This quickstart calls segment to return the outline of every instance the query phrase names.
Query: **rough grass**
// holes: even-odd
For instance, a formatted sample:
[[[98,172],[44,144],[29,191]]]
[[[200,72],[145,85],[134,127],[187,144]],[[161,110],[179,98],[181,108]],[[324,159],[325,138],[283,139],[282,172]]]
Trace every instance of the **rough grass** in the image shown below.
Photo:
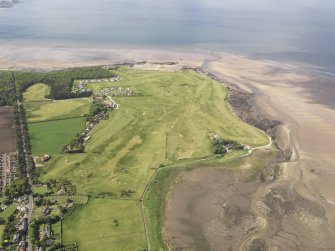
[[[50,86],[40,83],[30,86],[23,94],[23,98],[24,102],[28,102],[39,101],[45,99],[46,96],[50,94]]]
[[[89,99],[79,98],[78,99],[58,100],[47,100],[30,102],[26,102],[25,105],[28,123],[37,122],[50,120],[54,120],[68,118],[79,117],[84,115],[88,113],[90,105]]]
[[[47,173],[40,178],[44,181],[53,178],[59,178],[66,177],[71,183],[75,185],[79,194],[95,194],[107,192],[113,193],[115,197],[121,197],[122,190],[134,190],[133,198],[139,199],[144,190],[146,184],[159,166],[180,163],[177,168],[181,169],[198,163],[207,164],[206,160],[198,161],[212,155],[211,137],[214,133],[233,140],[252,146],[257,146],[269,143],[267,136],[254,127],[246,124],[234,115],[225,101],[227,94],[227,89],[216,82],[203,77],[192,71],[174,72],[148,71],[140,71],[131,69],[122,68],[114,73],[121,76],[118,85],[128,87],[142,94],[138,96],[113,98],[120,105],[119,109],[111,112],[108,120],[99,123],[86,147],[86,153],[82,154],[56,156],[47,169]],[[139,205],[124,207],[124,200],[106,200],[91,201],[65,220],[67,230],[63,237],[69,241],[80,240],[80,250],[135,250],[141,246],[134,245],[137,241],[132,239],[133,235],[143,232],[143,223],[138,220],[134,222],[129,220],[140,214]],[[105,226],[105,220],[109,221],[112,214],[126,215],[129,219],[123,223],[125,228],[124,232],[116,237],[108,232],[110,226]],[[95,83],[96,93],[101,88],[106,86],[106,83]],[[211,160],[211,165],[217,165],[224,161],[220,159]],[[155,232],[157,223],[152,221],[151,225]],[[232,158],[243,153],[235,153],[227,158]]]
[[[98,199],[91,199],[89,203],[76,209],[76,211],[71,215],[65,218],[63,222],[63,241],[65,244],[78,243],[80,251],[89,251],[93,250],[97,251],[110,250],[120,251],[131,250],[143,250],[146,248],[146,244],[142,218],[140,212],[140,205],[138,201],[126,200]],[[115,226],[114,220],[117,220],[119,226]]]
[[[84,118],[70,118],[72,119],[67,119],[51,121],[32,123],[28,124],[31,146],[32,144],[32,151],[34,155],[53,154],[59,153],[64,146],[79,132],[84,128],[85,122]]]

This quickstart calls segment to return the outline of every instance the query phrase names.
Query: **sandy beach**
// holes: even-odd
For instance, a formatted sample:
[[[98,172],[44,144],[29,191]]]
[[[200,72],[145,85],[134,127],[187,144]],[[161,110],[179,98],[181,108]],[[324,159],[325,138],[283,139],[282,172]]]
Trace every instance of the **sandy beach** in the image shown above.
[[[258,179],[250,181],[246,171],[251,165],[253,155],[240,162],[243,169],[238,171],[213,169],[205,167],[191,171],[181,173],[180,180],[169,194],[166,212],[166,221],[164,229],[164,238],[172,250],[229,250],[335,250],[335,197],[333,186],[335,178],[335,157],[333,148],[335,144],[335,77],[304,71],[295,67],[274,62],[251,59],[246,57],[224,53],[212,53],[201,51],[177,49],[171,50],[88,48],[76,48],[42,47],[11,45],[1,45],[0,69],[55,69],[86,65],[107,65],[116,63],[145,61],[156,62],[176,62],[179,67],[200,67],[215,75],[229,86],[243,92],[255,94],[252,111],[269,119],[281,121],[281,125],[277,126],[275,143],[279,148],[278,152],[286,153],[286,159],[281,166],[281,175],[270,182],[263,182]],[[258,155],[267,154],[268,149],[254,153]],[[272,166],[270,160],[263,164],[265,168]]]

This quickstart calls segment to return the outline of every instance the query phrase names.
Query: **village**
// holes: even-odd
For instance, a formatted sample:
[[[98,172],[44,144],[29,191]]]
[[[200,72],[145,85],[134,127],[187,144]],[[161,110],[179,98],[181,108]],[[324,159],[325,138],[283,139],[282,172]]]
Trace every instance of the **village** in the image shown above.
[[[6,200],[6,191],[12,184],[16,179],[18,174],[17,169],[18,164],[17,161],[17,153],[6,153],[0,154],[0,168],[1,178],[0,180],[2,196],[0,211],[0,223],[1,225],[5,223],[5,219],[11,224],[7,224],[7,230],[4,236],[3,243],[12,243],[16,246],[17,250],[25,250],[26,244],[26,238],[28,227],[28,216],[29,210],[27,205],[28,201],[28,197],[25,195],[15,196],[12,202]],[[3,218],[7,215],[7,219]]]
[[[8,184],[8,186],[13,182],[14,178],[17,174],[17,153],[3,153],[5,154],[0,154],[0,186],[1,192]]]
[[[115,77],[102,79],[91,79],[79,80],[79,81],[78,85],[74,85],[74,87],[73,91],[76,92],[83,92],[90,91],[90,89],[86,86],[90,83],[111,82],[115,82],[120,80],[120,77],[118,76]]]

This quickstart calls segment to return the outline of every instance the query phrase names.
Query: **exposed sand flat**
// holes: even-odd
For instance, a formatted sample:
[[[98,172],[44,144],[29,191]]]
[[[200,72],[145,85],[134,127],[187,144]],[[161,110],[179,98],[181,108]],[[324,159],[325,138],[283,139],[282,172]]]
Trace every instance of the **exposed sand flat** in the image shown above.
[[[329,106],[328,94],[333,92],[335,80],[324,77],[319,77],[297,72],[293,69],[285,69],[271,63],[256,61],[241,57],[230,55],[223,55],[220,61],[208,64],[208,68],[224,79],[231,81],[243,88],[251,90],[257,94],[256,102],[263,112],[284,122],[296,152],[296,160],[285,165],[282,178],[268,186],[277,190],[285,202],[296,206],[297,201],[307,199],[310,206],[291,212],[294,216],[285,214],[280,217],[270,219],[270,225],[280,225],[285,229],[273,233],[269,231],[264,235],[265,247],[278,248],[278,250],[289,250],[285,239],[279,240],[277,235],[282,231],[293,234],[299,243],[290,248],[294,250],[317,250],[322,248],[334,250],[335,246],[333,239],[335,234],[334,223],[334,201],[335,157],[334,153],[335,137],[335,110]],[[324,216],[309,214],[303,210],[309,211],[312,204],[320,206],[319,210]],[[267,194],[262,197],[271,202],[273,198]],[[290,186],[293,192],[289,194],[284,188]],[[308,231],[320,233],[317,235],[307,234]],[[315,83],[311,88],[310,82]],[[329,85],[322,85],[327,81]],[[319,78],[323,78],[321,84]]]
[[[149,49],[85,48],[40,47],[16,45],[0,45],[1,53],[0,68],[33,68],[50,69],[85,65],[110,64],[128,62],[147,61],[154,62],[159,61],[178,62],[178,66],[202,67],[223,80],[237,86],[242,90],[256,94],[256,105],[253,109],[259,113],[266,114],[269,118],[281,120],[283,124],[279,126],[277,144],[283,151],[292,152],[290,161],[283,165],[283,172],[277,181],[263,183],[258,180],[253,182],[245,181],[245,173],[223,172],[205,168],[182,173],[182,180],[168,196],[167,219],[164,230],[164,237],[172,249],[179,250],[222,250],[335,250],[335,195],[334,191],[335,171],[335,78],[304,72],[295,67],[268,61],[261,61],[230,54],[195,51]],[[153,69],[158,67],[147,65],[143,68]],[[243,168],[250,167],[247,163],[243,163]]]

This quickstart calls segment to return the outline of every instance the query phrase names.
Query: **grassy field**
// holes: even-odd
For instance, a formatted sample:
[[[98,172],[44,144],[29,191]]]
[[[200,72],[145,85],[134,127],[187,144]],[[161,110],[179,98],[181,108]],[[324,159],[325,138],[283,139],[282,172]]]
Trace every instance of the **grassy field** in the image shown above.
[[[29,132],[31,141],[33,154],[38,155],[47,153],[50,154],[56,154],[60,152],[63,146],[70,142],[71,139],[84,128],[84,120],[83,116],[88,113],[90,105],[91,105],[89,100],[84,98],[61,100],[50,100],[43,98],[50,93],[50,87],[44,84],[35,84],[27,89],[23,94],[24,104],[25,106]]]
[[[45,186],[33,186],[32,188],[32,192],[35,193],[42,195],[44,195],[48,193],[49,192],[51,191]]]
[[[226,88],[211,80],[202,77],[192,71],[182,72],[170,72],[122,70],[117,72],[122,77],[118,84],[128,86],[135,86],[144,96],[114,98],[120,105],[119,109],[111,112],[109,119],[100,123],[95,130],[86,148],[87,153],[82,155],[60,156],[50,167],[43,179],[56,178],[65,175],[77,186],[77,191],[81,193],[96,193],[110,191],[119,193],[124,189],[135,189],[137,197],[141,194],[148,179],[159,165],[173,163],[179,160],[205,157],[212,154],[211,143],[211,137],[214,133],[219,134],[223,137],[235,140],[247,145],[256,146],[268,143],[267,136],[255,128],[244,123],[233,114],[224,100],[227,94]],[[74,163],[80,163],[79,167]]]
[[[44,121],[51,120],[55,120],[67,118],[79,117],[84,115],[88,113],[90,105],[89,99],[79,98],[78,99],[58,100],[47,100],[28,102],[25,103],[25,107],[28,119],[28,123]]]
[[[96,199],[91,199],[88,204],[79,208],[71,215],[64,220],[63,225],[63,240],[65,244],[69,244],[75,242],[79,244],[79,251],[104,250],[127,251],[143,250],[146,248],[146,244],[142,218],[140,212],[139,203],[135,201],[129,200]],[[115,220],[118,222],[116,227]]]
[[[5,220],[11,215],[15,212],[16,208],[16,205],[13,204],[11,205],[4,211],[0,213],[0,217],[4,218]]]
[[[59,120],[42,122],[32,123],[28,124],[28,126],[32,148],[33,155],[51,154],[55,154],[60,152],[63,146],[64,146],[79,132],[84,128],[85,122],[84,118],[77,118],[65,119]]]
[[[50,94],[50,86],[41,83],[33,85],[26,90],[23,95],[23,98],[24,102],[28,102],[39,101],[45,99],[46,96]]]
[[[134,191],[132,196],[136,201],[126,201],[119,199],[90,200],[88,204],[82,207],[64,221],[64,237],[67,242],[76,241],[80,242],[80,250],[110,250],[137,250],[144,247],[143,223],[140,219],[133,221],[140,213],[140,204],[138,200],[141,196],[148,181],[160,165],[168,165],[181,164],[176,166],[177,170],[197,164],[208,164],[203,159],[212,155],[212,148],[211,144],[213,134],[218,134],[225,138],[231,139],[250,146],[259,146],[269,143],[266,135],[255,128],[244,123],[232,113],[229,107],[224,101],[227,95],[227,89],[216,82],[203,77],[192,71],[169,72],[155,71],[143,71],[121,68],[114,73],[121,76],[121,80],[116,83],[94,83],[94,90],[97,94],[102,87],[119,85],[130,88],[141,94],[133,97],[114,97],[113,99],[120,105],[119,109],[111,112],[108,120],[99,123],[86,147],[86,152],[82,154],[64,155],[57,155],[47,168],[47,173],[41,177],[42,181],[66,177],[71,183],[75,185],[78,193],[92,195],[109,192],[114,194],[114,198],[122,198],[123,191],[127,190]],[[122,220],[124,229],[118,234],[114,233],[112,224],[108,223],[115,215]],[[244,153],[236,152],[225,158],[211,160],[210,165],[219,165],[228,159]],[[157,222],[150,222],[150,226],[156,231]],[[140,233],[142,237],[133,238]]]

